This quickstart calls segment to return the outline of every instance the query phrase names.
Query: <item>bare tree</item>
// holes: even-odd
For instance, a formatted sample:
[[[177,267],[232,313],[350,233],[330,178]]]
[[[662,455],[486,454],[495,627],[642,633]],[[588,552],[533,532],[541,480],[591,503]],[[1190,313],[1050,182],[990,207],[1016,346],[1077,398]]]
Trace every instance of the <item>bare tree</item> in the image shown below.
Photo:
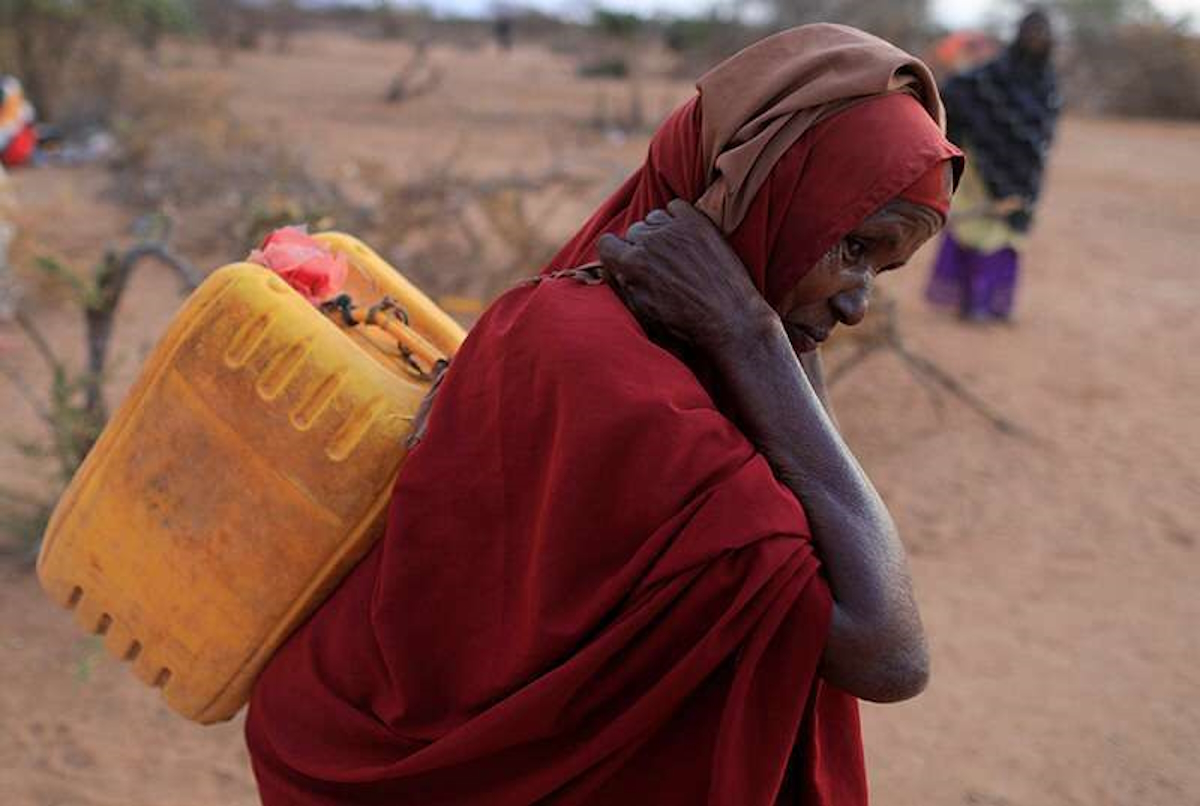
[[[89,2],[74,0],[0,0],[0,58],[21,80],[29,97],[45,118],[58,114],[62,95],[72,88],[66,87],[78,72],[71,69],[81,64],[90,72],[111,73],[111,64],[100,64],[98,60],[109,58],[108,48],[98,47],[98,37],[116,34],[132,40],[151,53],[164,33],[187,29],[191,19],[187,0],[96,0]]]
[[[776,27],[784,27],[819,22],[829,22],[851,25],[881,37],[902,47],[917,49],[927,41],[931,26],[928,0],[889,0],[885,3],[878,0],[764,0],[767,10]]]
[[[124,251],[109,249],[88,278],[81,278],[54,260],[39,260],[40,271],[71,289],[84,319],[86,364],[82,372],[73,373],[68,364],[53,349],[30,312],[18,305],[14,320],[51,374],[51,388],[45,401],[39,401],[11,367],[0,365],[0,370],[31,405],[51,433],[51,454],[57,459],[61,477],[67,481],[91,449],[108,417],[108,410],[103,391],[110,342],[119,303],[133,271],[146,260],[158,262],[178,274],[184,291],[190,291],[199,285],[203,276],[188,262],[174,253],[167,244],[171,222],[160,216],[142,223],[143,241]]]
[[[54,463],[57,484],[51,496],[44,499],[21,490],[0,487],[0,532],[19,538],[16,546],[0,546],[0,554],[19,554],[31,561],[36,555],[37,548],[59,492],[71,479],[96,442],[109,416],[103,390],[110,342],[121,297],[134,270],[147,260],[158,262],[178,275],[184,292],[194,289],[203,277],[168,247],[169,221],[158,216],[139,222],[141,241],[127,250],[108,250],[89,276],[79,276],[53,260],[41,260],[38,267],[48,276],[65,284],[71,291],[84,321],[86,359],[81,370],[58,354],[43,333],[35,311],[18,305],[13,319],[49,373],[50,382],[44,394],[38,394],[16,368],[0,360],[0,374],[35,413],[48,434],[42,441],[17,444],[23,454]]]
[[[1190,27],[1186,18],[1173,19],[1146,0],[1052,0],[1048,5],[1058,17],[1064,46],[1059,60],[1065,85],[1064,95],[1074,104],[1090,111],[1159,117],[1200,118],[1200,39]]]
[[[410,57],[394,75],[389,85],[385,99],[390,103],[400,103],[432,92],[440,86],[443,77],[441,71],[437,66],[430,63],[428,56],[428,42],[421,41],[416,44]]]

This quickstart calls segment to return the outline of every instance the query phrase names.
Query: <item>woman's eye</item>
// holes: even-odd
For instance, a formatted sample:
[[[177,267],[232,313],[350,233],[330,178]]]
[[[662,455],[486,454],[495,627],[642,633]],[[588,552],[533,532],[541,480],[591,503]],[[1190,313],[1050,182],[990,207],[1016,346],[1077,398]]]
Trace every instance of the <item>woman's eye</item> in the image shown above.
[[[866,255],[868,248],[867,243],[862,239],[855,237],[847,237],[844,242],[844,247],[847,258],[853,261],[859,260]]]

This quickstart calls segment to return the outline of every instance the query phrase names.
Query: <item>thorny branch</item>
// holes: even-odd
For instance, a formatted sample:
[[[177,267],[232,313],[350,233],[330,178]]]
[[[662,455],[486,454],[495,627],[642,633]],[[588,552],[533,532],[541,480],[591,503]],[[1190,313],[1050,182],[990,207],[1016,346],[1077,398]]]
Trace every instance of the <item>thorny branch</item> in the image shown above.
[[[93,444],[107,418],[107,409],[103,394],[103,384],[110,340],[120,299],[135,268],[144,260],[153,259],[179,275],[184,292],[194,289],[203,279],[201,274],[187,261],[172,252],[163,240],[141,242],[121,253],[110,249],[95,269],[90,279],[74,281],[85,322],[86,370],[73,382],[69,377],[68,370],[27,310],[19,308],[15,314],[15,321],[50,371],[52,377],[48,404],[38,400],[29,390],[29,386],[12,366],[0,365],[0,374],[14,386],[25,400],[54,434],[57,451],[68,465],[82,460]],[[70,275],[58,263],[42,260],[43,269],[56,276]],[[71,401],[80,388],[83,394],[82,406],[77,406]]]
[[[893,300],[885,300],[883,305],[876,305],[875,315],[877,326],[859,339],[857,349],[829,372],[826,381],[830,388],[877,352],[887,350],[899,357],[917,381],[930,390],[935,405],[941,403],[935,392],[939,389],[948,392],[986,420],[1001,433],[1023,439],[1034,439],[1033,435],[1022,426],[994,410],[991,404],[967,388],[952,374],[928,358],[917,353],[907,346],[900,331],[897,305]]]

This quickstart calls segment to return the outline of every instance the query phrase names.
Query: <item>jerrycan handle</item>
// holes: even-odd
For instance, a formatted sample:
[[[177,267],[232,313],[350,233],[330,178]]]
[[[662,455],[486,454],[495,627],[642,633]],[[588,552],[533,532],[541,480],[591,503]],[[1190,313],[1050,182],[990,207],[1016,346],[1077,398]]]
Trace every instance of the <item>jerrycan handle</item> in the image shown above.
[[[349,295],[342,294],[320,305],[321,310],[346,327],[373,326],[383,330],[396,340],[400,355],[407,368],[421,380],[432,381],[449,363],[449,358],[410,326],[407,312],[394,300],[386,296],[378,303],[367,308],[356,305]]]

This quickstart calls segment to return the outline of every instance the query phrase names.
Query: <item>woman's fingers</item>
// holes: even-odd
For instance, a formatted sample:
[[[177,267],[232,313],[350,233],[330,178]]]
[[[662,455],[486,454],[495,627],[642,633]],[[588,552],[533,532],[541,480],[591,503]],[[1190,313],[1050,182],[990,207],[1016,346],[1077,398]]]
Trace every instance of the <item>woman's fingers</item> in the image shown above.
[[[597,251],[601,261],[607,265],[613,264],[620,265],[628,262],[630,253],[637,248],[627,241],[612,234],[604,234],[597,240]]]
[[[685,217],[703,215],[693,207],[690,203],[683,199],[676,198],[668,203],[667,209],[672,216],[679,217]]]
[[[629,227],[625,236],[625,240],[636,243],[649,234],[652,230],[652,226],[644,221],[638,221]]]
[[[643,220],[636,222],[630,226],[625,236],[627,240],[637,242],[653,232],[660,227],[672,223],[674,219],[672,215],[663,209],[654,209],[649,212]]]

